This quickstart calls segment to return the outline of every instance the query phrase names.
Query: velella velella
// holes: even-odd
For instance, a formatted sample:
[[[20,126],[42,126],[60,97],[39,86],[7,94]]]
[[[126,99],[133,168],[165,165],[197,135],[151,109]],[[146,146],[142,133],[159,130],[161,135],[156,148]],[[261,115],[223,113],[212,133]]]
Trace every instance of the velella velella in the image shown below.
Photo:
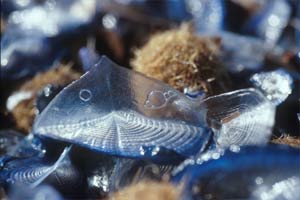
[[[62,32],[65,32],[66,30],[74,28],[89,22],[96,12],[97,4],[95,0],[87,1],[73,1],[65,0],[59,1],[53,0],[55,1],[46,1],[42,3],[37,3],[24,9],[15,11],[10,14],[8,21],[11,26],[16,26],[22,30],[31,32],[35,31],[39,33],[45,37],[52,37]]]
[[[57,160],[49,157],[41,157],[37,156],[26,158],[12,158],[8,160],[1,166],[0,177],[0,182],[2,187],[9,188],[15,185],[25,185],[33,189],[43,183],[47,183],[53,185],[57,189],[69,196],[77,193],[77,189],[81,187],[82,179],[81,175],[78,170],[71,163],[69,155],[70,147],[69,147],[64,149],[64,150]]]
[[[1,0],[1,68],[0,127],[0,199],[4,195],[11,199],[44,198],[60,199],[64,198],[105,199],[115,198],[114,193],[121,193],[120,197],[131,199],[142,183],[145,188],[138,199],[155,199],[162,190],[152,190],[152,186],[163,190],[163,182],[178,183],[170,186],[168,192],[177,191],[174,199],[180,199],[179,193],[183,190],[182,199],[233,199],[299,199],[299,150],[270,145],[279,134],[298,135],[299,115],[299,46],[299,9],[298,0],[255,0],[251,1],[231,0],[180,0],[157,2],[146,0],[116,0],[112,1],[82,0]],[[150,65],[162,62],[161,57],[166,58],[160,69],[154,68],[160,81],[159,76],[174,77],[176,84],[169,83],[171,87],[125,68],[136,69],[132,62],[134,49],[141,47],[150,35],[177,27],[185,20],[191,20],[197,33],[188,34],[177,42],[187,43],[189,37],[199,37],[210,52],[198,45],[192,40],[188,48],[175,44],[177,40],[167,36],[138,56],[149,61]],[[297,146],[300,140],[290,136],[284,143]],[[118,65],[104,57],[100,62],[100,55],[109,55]],[[200,75],[194,78],[193,73],[186,73],[187,66],[192,71]],[[20,126],[27,118],[29,122],[24,129]],[[216,79],[217,75],[211,71],[220,72],[221,80]],[[176,67],[172,68],[170,63],[176,59]],[[141,64],[141,69],[151,69],[145,64]],[[195,81],[197,88],[185,80]],[[164,45],[165,38],[170,38],[170,43]],[[131,188],[127,194],[120,190]],[[79,80],[80,72],[87,72]],[[22,131],[23,137],[13,130]],[[149,59],[148,55],[160,55]],[[153,49],[162,49],[157,54]],[[72,69],[61,71],[65,67]],[[212,62],[219,57],[219,62]],[[35,117],[33,131],[32,123]],[[225,78],[226,67],[228,72]]]
[[[25,185],[19,185],[12,188],[8,195],[8,198],[11,200],[27,199],[36,200],[42,199],[45,200],[63,200],[63,198],[59,193],[59,192],[52,187],[48,185],[44,185],[38,186],[35,188],[31,188]]]
[[[0,133],[0,166],[2,166],[5,160],[9,160],[12,158],[21,158],[35,156],[42,156],[45,152],[45,150],[39,139],[34,137],[31,135],[25,136],[18,132],[13,130],[1,130]]]
[[[232,145],[266,144],[269,140],[272,133],[272,128],[274,124],[275,114],[275,107],[259,90],[252,88],[247,89],[242,89],[207,98],[203,102],[207,107],[208,112],[207,115],[207,119],[208,123],[214,132],[214,142],[220,147],[228,147]]]
[[[3,166],[1,166],[1,170],[0,175],[1,185],[16,184],[21,184],[23,183],[30,186],[34,187],[38,185],[50,174],[54,171],[57,166],[52,167],[53,163],[49,162],[43,162],[43,160],[39,157],[33,157],[28,159],[26,158],[15,159],[13,158],[4,163],[3,162]],[[62,156],[58,161],[62,159],[65,156],[66,152],[64,152]]]
[[[105,57],[102,57],[101,61],[91,69],[77,81],[63,89],[53,100],[37,118],[34,124],[33,131],[36,135],[48,137],[82,145],[92,149],[111,154],[132,157],[141,157],[141,147],[154,146],[160,146],[178,153],[184,156],[188,156],[196,153],[202,150],[210,137],[210,132],[205,125],[205,109],[200,107],[199,103],[191,101],[182,94],[168,86],[160,82],[137,73],[118,66]]]
[[[31,75],[39,71],[45,70],[47,68],[51,65],[53,61],[60,53],[53,50],[53,45],[46,38],[35,33],[29,34],[14,30],[12,31],[6,31],[3,36],[1,40],[1,80],[12,80],[22,78],[26,76]]]
[[[258,71],[262,67],[264,60],[266,54],[269,48],[269,47],[265,46],[262,40],[258,38],[247,36],[241,35],[234,33],[223,31],[214,35],[220,36],[222,40],[221,46],[222,50],[220,57],[223,62],[224,62],[226,67],[230,72],[235,73],[239,73],[245,71]]]
[[[60,59],[68,53],[68,48],[62,48],[63,40],[67,40],[64,35],[69,32],[69,36],[75,35],[81,33],[79,30],[83,26],[91,23],[97,9],[97,2],[93,0],[91,1],[69,1],[67,0],[59,1],[54,0],[52,1],[35,2],[26,8],[14,11],[8,16],[6,28],[3,37],[1,40],[1,69],[2,67],[1,79],[11,81],[34,75],[38,72],[49,69],[54,62],[55,61]]]
[[[0,156],[2,156],[10,152],[14,151],[14,149],[19,142],[25,137],[21,135],[21,134],[15,131],[11,130],[2,130],[4,131],[0,131]]]
[[[266,97],[276,105],[280,104],[281,103],[291,94],[293,86],[293,80],[290,74],[287,72],[281,69],[269,72],[263,72],[254,74],[250,79],[250,81],[266,95]]]
[[[193,15],[193,19],[197,30],[199,32],[213,32],[218,31],[224,28],[224,14],[225,16],[224,1],[222,0],[208,0],[200,1],[190,0],[186,0],[187,8],[192,15]]]
[[[153,1],[141,0],[135,1],[137,0],[131,0],[127,1],[119,1],[119,6],[126,5],[126,3],[129,7],[138,8],[144,11],[147,15],[147,17],[152,17],[154,22],[155,17],[157,19],[165,19],[179,22],[185,20],[187,20],[191,18],[190,14],[186,9],[186,5],[185,1],[176,0],[170,1],[157,2]]]
[[[255,35],[261,38],[266,41],[266,43],[273,45],[276,44],[277,41],[281,35],[283,30],[288,23],[292,10],[290,6],[287,1],[283,0],[276,0],[272,1],[269,1],[269,3],[265,4],[264,7],[247,22],[244,28],[244,32]]]
[[[35,4],[36,3],[32,0],[25,1],[15,0],[2,0],[1,3],[1,13],[4,18],[7,18],[11,12],[18,10],[22,10],[31,6]]]
[[[224,151],[212,151],[208,153],[211,155],[202,155],[202,157],[191,162],[180,169],[174,177],[174,181],[178,183],[181,181],[184,185],[183,194],[183,199],[273,199],[298,199],[300,186],[300,149],[283,146],[279,146],[257,147],[250,146]]]

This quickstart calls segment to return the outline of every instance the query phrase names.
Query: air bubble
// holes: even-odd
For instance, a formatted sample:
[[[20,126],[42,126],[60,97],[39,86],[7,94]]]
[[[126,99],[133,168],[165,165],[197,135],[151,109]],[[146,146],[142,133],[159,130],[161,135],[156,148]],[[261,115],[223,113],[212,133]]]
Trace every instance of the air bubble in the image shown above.
[[[158,91],[154,90],[156,91],[151,91],[148,95],[144,105],[146,108],[157,109],[164,107],[167,102],[167,98],[166,100],[164,93],[160,91]]]
[[[163,108],[167,104],[170,99],[176,96],[176,93],[172,91],[162,92],[163,91],[158,91],[154,90],[156,91],[151,91],[148,95],[146,100],[144,106],[149,109],[158,109]]]
[[[170,91],[165,92],[164,95],[167,100],[168,100],[173,97],[176,96],[176,93],[172,91],[168,90]]]
[[[79,95],[80,99],[86,102],[90,100],[92,98],[92,94],[90,90],[86,89],[81,89]]]

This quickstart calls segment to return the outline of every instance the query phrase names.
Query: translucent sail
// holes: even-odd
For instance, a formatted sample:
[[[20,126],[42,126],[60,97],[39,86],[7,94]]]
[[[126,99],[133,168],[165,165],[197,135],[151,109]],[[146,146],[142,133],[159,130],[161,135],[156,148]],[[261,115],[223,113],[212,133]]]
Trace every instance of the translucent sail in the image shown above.
[[[168,86],[160,82],[142,75],[138,73],[118,66],[105,57],[102,57],[101,61],[92,68],[77,81],[73,83],[61,91],[38,117],[34,125],[33,131],[35,134],[53,138],[74,143],[103,152],[118,155],[133,157],[143,156],[143,147],[157,146],[172,150],[182,155],[188,156],[198,152],[205,146],[211,134],[205,126],[205,119],[206,113],[204,108],[200,108],[199,104],[194,101],[190,100],[182,94]]]
[[[274,124],[275,114],[275,108],[267,98],[258,90],[251,88],[249,89],[243,89],[207,98],[203,103],[207,106],[208,112],[207,120],[215,134],[214,136],[216,144],[220,147],[228,147],[231,145],[267,144],[272,133],[272,128]]]

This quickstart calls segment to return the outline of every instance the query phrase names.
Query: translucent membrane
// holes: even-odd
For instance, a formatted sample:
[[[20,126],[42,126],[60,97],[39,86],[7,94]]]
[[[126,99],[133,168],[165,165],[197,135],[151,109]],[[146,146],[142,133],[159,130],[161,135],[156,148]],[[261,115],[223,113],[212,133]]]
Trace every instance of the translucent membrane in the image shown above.
[[[91,69],[77,81],[65,88],[53,100],[37,119],[34,125],[33,131],[35,134],[53,138],[74,143],[103,152],[118,155],[133,157],[138,157],[143,156],[143,148],[157,146],[172,150],[182,155],[187,156],[193,155],[203,149],[207,142],[211,134],[205,126],[205,122],[206,110],[200,106],[197,102],[190,100],[182,94],[168,86],[158,81],[146,77],[133,71],[118,66],[105,57],[102,57],[101,61]]]

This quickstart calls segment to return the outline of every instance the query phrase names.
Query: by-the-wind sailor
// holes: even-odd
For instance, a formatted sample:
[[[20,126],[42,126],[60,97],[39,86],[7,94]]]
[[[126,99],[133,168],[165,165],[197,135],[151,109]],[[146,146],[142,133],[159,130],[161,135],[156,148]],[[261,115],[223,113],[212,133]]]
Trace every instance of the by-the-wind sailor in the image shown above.
[[[8,162],[15,159],[32,157],[33,156],[43,156],[45,152],[44,148],[41,144],[39,140],[36,138],[31,138],[32,134],[26,137],[15,131],[11,130],[3,130],[1,131],[0,132],[0,169]]]
[[[266,97],[276,105],[280,104],[281,103],[291,94],[293,85],[293,78],[285,71],[280,69],[275,71],[267,72],[263,72],[254,74],[250,79],[251,82],[264,93],[265,93]]]
[[[216,144],[221,147],[227,147],[231,145],[264,144],[268,142],[271,135],[275,117],[275,107],[261,92],[256,89],[251,88],[249,89],[242,89],[207,98],[203,103],[207,106],[208,112],[207,120],[214,132],[214,139]]]
[[[33,0],[2,0],[1,3],[1,17],[7,18],[11,12],[18,10],[22,10],[34,5],[36,2]]]
[[[218,152],[212,153],[211,158],[206,161],[202,159],[198,164],[197,158],[193,163],[188,164],[180,171],[175,176],[173,180],[176,182],[184,182],[183,199],[268,199],[272,200],[279,199],[292,200],[300,198],[300,149],[283,146],[276,146],[258,147],[251,146],[244,147],[239,150],[228,150],[221,154]]]
[[[199,1],[195,0],[186,0],[187,8],[189,12],[193,15],[194,21],[196,27],[198,32],[202,33],[203,32],[214,32],[223,29],[224,23],[224,17],[225,13],[224,2],[223,0],[203,0]]]
[[[56,96],[41,114],[34,123],[33,132],[38,135],[75,143],[96,150],[112,154],[133,157],[142,157],[141,151],[141,147],[146,147],[157,146],[172,150],[183,156],[189,156],[201,151],[209,139],[211,134],[205,126],[205,121],[206,111],[196,102],[190,100],[182,94],[168,86],[160,82],[137,73],[118,66],[105,57],[102,57],[101,61],[91,69],[77,81],[63,89],[61,93]]]
[[[45,37],[51,37],[55,36],[60,33],[68,30],[73,29],[81,25],[88,23],[94,15],[97,7],[97,2],[94,0],[87,1],[81,0],[76,1],[62,0],[58,1],[56,0],[50,1],[48,0],[41,4],[36,4],[25,9],[12,12],[9,16],[8,21],[9,25],[14,28],[18,27],[17,28],[24,32],[34,32],[39,34]]]
[[[15,185],[26,185],[29,187],[34,188],[42,183],[46,182],[52,185],[61,191],[68,193],[66,194],[77,193],[76,188],[79,189],[81,181],[81,176],[76,168],[72,166],[70,159],[68,154],[71,148],[66,148],[60,156],[56,161],[45,157],[16,158],[8,161],[1,166],[0,175],[0,183],[2,187],[8,188]]]
[[[6,160],[10,160],[12,158],[19,158],[37,156],[42,156],[45,152],[44,146],[42,145],[40,140],[39,139],[34,137],[31,134],[25,137],[24,135],[13,130],[4,130],[0,131],[0,165],[1,167]]]
[[[187,11],[185,1],[180,0],[164,1],[159,1],[137,0],[127,0],[125,1],[116,1],[120,4],[126,5],[133,8],[137,8],[142,10],[149,16],[153,18],[162,19],[166,19],[172,21],[180,22],[185,20],[189,20],[191,17],[189,12]]]
[[[249,20],[243,30],[247,33],[253,34],[263,39],[268,43],[272,45],[276,44],[277,41],[281,35],[283,30],[288,23],[292,10],[290,6],[287,1],[283,0],[275,0],[271,1],[268,1],[260,11]]]
[[[221,37],[222,41],[221,45],[222,51],[220,57],[229,71],[233,73],[238,73],[244,71],[244,70],[255,71],[259,70],[262,66],[264,59],[269,47],[264,44],[263,40],[254,37],[244,36],[224,31],[215,35]]]
[[[0,177],[0,182],[2,186],[13,184],[25,184],[32,187],[32,188],[37,186],[57,168],[61,160],[63,160],[68,151],[67,149],[61,156],[54,164],[39,157],[23,158],[18,158],[12,159],[8,161],[1,166]]]
[[[58,56],[58,53],[53,50],[53,45],[45,38],[39,35],[32,33],[30,34],[21,32],[21,33],[15,30],[5,32],[1,41],[1,73],[0,75],[2,80],[10,80],[22,78],[29,75],[32,75],[38,71],[46,70],[52,64],[54,59]]]
[[[67,50],[61,47],[64,33],[68,33],[68,37],[80,33],[79,29],[83,26],[92,23],[92,19],[97,9],[97,3],[95,0],[85,1],[81,0],[77,1],[61,0],[62,1],[48,0],[30,6],[23,9],[12,12],[9,16],[7,25],[1,43],[1,78],[5,80],[13,80],[33,75],[38,72],[49,68],[57,58],[67,51]]]
[[[31,200],[63,200],[63,197],[52,187],[48,185],[42,185],[35,188],[31,188],[25,185],[19,185],[14,187],[13,187],[9,193],[8,196],[10,200],[30,199]]]
[[[24,138],[24,136],[17,132],[12,130],[4,130],[0,131],[0,157],[8,153],[9,152],[14,151],[15,147],[16,149],[17,144],[21,142]]]

